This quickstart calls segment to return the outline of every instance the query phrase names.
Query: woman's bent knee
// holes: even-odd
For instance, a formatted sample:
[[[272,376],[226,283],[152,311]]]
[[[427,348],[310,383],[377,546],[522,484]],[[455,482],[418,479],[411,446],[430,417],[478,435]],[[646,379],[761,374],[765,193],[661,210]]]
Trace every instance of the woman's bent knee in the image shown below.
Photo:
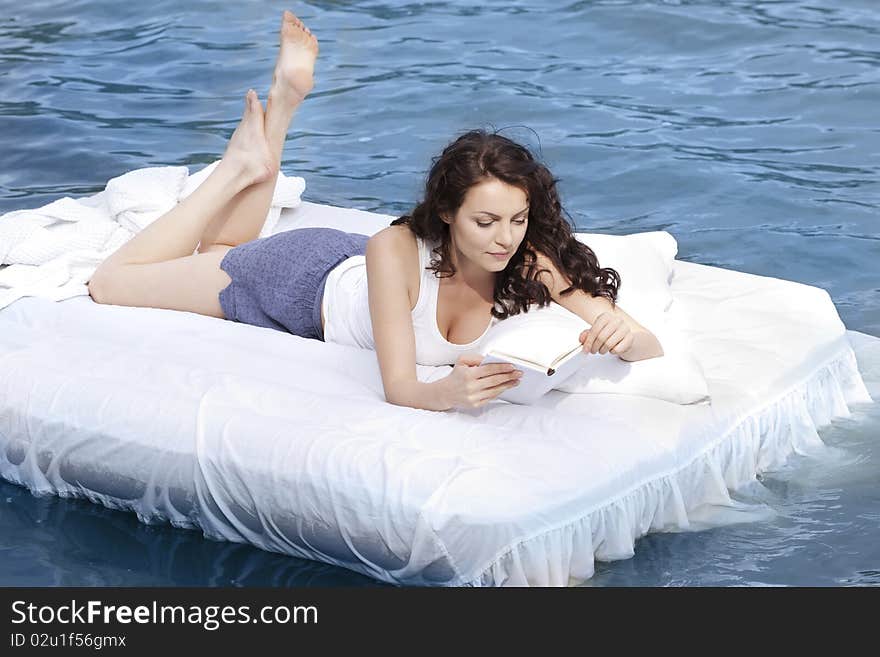
[[[106,293],[106,289],[100,277],[95,274],[93,274],[91,278],[87,283],[87,288],[89,295],[95,303],[104,304],[109,303],[108,296]]]

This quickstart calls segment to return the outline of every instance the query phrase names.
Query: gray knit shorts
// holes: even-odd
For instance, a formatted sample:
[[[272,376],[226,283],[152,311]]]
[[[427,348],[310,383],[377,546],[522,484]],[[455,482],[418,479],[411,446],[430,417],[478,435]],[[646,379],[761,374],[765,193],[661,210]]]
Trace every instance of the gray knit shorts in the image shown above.
[[[323,340],[320,313],[324,289],[329,272],[339,263],[351,256],[365,254],[368,236],[324,227],[309,227],[282,232],[242,244],[228,251],[219,266],[232,278],[231,283],[219,293],[219,301],[226,319],[288,332],[303,337]]]

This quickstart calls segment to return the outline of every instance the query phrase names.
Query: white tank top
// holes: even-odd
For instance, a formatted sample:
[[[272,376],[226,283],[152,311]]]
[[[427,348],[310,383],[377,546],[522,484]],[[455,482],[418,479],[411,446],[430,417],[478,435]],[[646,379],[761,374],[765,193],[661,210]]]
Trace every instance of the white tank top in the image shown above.
[[[328,275],[322,305],[325,316],[324,341],[331,342],[375,350],[369,306],[365,255],[357,255],[346,259],[335,267]],[[493,316],[483,334],[471,343],[461,345],[448,342],[441,333],[436,322],[439,285],[439,280],[428,267],[430,259],[430,248],[421,238],[416,237],[419,252],[420,276],[419,296],[411,315],[415,338],[416,364],[437,366],[454,364],[462,353],[481,353],[489,329],[499,321]]]

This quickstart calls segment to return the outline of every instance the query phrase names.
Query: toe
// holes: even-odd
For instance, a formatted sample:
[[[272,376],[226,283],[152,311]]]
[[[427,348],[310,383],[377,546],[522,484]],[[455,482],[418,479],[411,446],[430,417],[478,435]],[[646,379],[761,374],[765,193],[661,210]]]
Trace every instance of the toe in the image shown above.
[[[251,121],[262,126],[264,112],[263,107],[255,90],[251,89],[247,92],[245,115]]]
[[[252,109],[258,118],[261,126],[264,112],[262,102],[260,101],[256,92],[252,90],[251,103]]]

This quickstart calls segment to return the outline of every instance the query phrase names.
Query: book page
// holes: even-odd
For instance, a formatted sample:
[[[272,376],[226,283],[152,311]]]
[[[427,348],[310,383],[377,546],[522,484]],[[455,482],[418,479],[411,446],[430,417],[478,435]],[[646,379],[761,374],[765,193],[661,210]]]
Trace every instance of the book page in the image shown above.
[[[556,308],[537,309],[507,318],[491,328],[483,348],[484,354],[506,359],[501,362],[516,362],[546,372],[580,346],[579,336],[583,330],[589,328],[589,324],[578,316],[557,305]]]
[[[480,364],[499,363],[510,363],[523,372],[519,385],[504,392],[498,398],[512,403],[525,404],[531,404],[555,387],[561,384],[575,373],[585,362],[590,355],[581,348],[560,365],[553,375],[548,375],[546,369],[542,370],[532,367],[526,367],[512,360],[493,355],[487,355]]]

